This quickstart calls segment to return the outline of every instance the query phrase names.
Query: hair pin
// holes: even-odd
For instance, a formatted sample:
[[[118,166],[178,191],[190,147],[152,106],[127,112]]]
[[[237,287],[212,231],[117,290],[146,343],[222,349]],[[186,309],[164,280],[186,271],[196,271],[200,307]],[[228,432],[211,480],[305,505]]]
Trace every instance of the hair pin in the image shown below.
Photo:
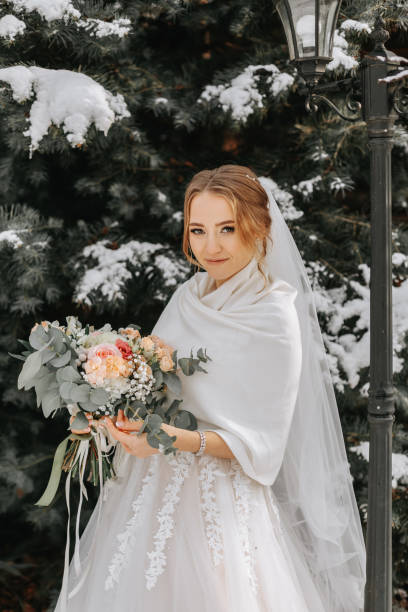
[[[247,174],[244,176],[246,176],[252,180],[255,181],[257,180],[257,178],[255,177],[253,177]]]

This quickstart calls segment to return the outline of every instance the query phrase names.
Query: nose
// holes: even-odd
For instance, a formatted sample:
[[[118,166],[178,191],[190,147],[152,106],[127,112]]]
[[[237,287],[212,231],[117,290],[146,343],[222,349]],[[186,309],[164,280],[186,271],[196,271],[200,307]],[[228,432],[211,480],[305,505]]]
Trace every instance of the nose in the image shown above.
[[[206,252],[209,257],[216,255],[220,253],[222,249],[220,244],[219,239],[216,234],[210,232],[207,234],[206,247]]]

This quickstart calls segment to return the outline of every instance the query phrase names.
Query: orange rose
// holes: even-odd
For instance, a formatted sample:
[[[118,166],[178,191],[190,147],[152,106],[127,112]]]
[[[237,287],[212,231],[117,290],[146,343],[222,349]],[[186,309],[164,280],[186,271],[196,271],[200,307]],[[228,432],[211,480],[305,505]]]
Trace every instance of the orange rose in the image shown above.
[[[160,369],[165,372],[172,370],[174,367],[174,363],[171,357],[167,354],[166,354],[159,360]]]
[[[143,337],[141,341],[141,345],[144,351],[150,352],[154,350],[154,343],[152,339],[148,336],[144,337]]]

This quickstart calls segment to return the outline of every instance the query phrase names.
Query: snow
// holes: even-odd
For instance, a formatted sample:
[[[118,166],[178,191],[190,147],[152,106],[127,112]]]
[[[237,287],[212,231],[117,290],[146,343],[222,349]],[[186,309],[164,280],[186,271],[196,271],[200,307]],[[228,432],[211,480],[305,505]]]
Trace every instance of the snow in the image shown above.
[[[177,211],[172,214],[172,218],[177,222],[181,222],[183,221],[184,213],[181,211]]]
[[[272,179],[268,177],[261,176],[259,177],[261,184],[264,183],[270,189],[274,198],[279,206],[281,212],[286,221],[294,220],[299,218],[304,215],[303,211],[297,209],[293,204],[293,195],[286,191],[280,188],[276,182]]]
[[[107,36],[117,36],[121,39],[128,34],[131,29],[131,21],[127,18],[117,18],[110,22],[108,22],[98,19],[92,18],[88,18],[85,20],[82,19],[76,22],[77,26],[89,31],[91,35],[100,38]]]
[[[330,190],[336,194],[341,191],[343,198],[346,190],[353,190],[354,182],[352,178],[348,176],[346,177],[341,177],[337,176],[332,179],[329,184]]]
[[[14,16],[14,15],[9,14],[4,16],[0,20],[0,37],[4,38],[8,38],[9,40],[14,41],[17,34],[23,34],[26,27],[25,23]]]
[[[6,230],[1,232],[0,233],[0,247],[2,242],[5,242],[14,247],[14,249],[15,249],[22,246],[23,244],[22,240],[20,238],[15,230]]]
[[[320,261],[308,261],[304,260],[305,265],[314,295],[316,310],[326,323],[321,328],[326,350],[326,355],[334,386],[342,393],[347,385],[354,389],[360,383],[361,369],[369,367],[370,355],[369,345],[370,335],[370,267],[365,263],[358,265],[358,273],[355,279],[346,280],[339,286],[327,289],[327,278],[333,278],[333,271]],[[404,279],[399,286],[392,286],[393,341],[393,372],[400,372],[403,366],[403,361],[400,355],[405,347],[404,337],[408,331],[408,279]],[[270,188],[286,221],[297,219],[304,214],[293,206],[293,196],[288,192],[280,188],[277,183],[268,177],[259,177],[261,182]],[[405,278],[408,265],[408,255],[395,251],[392,256],[393,271],[394,275],[402,266],[400,277]],[[307,196],[320,178],[316,177],[300,183],[292,188]],[[393,232],[393,247],[398,248],[398,236]],[[367,392],[366,385],[362,385],[360,389],[361,396]],[[309,238],[313,243],[319,238],[314,234],[310,234]]]
[[[378,78],[378,83],[387,83],[399,81],[403,79],[408,76],[408,69],[404,70],[400,70],[398,73],[379,79]]]
[[[345,19],[340,26],[339,30],[350,31],[363,32],[370,33],[372,30],[369,24],[351,19]]]
[[[346,53],[348,49],[348,43],[343,34],[337,28],[334,33],[333,44],[333,49],[332,53],[333,57],[332,61],[328,63],[326,67],[328,71],[333,71],[338,69],[342,67],[346,70],[350,70],[358,67],[358,61]]]
[[[408,268],[408,255],[405,254],[400,252],[394,252],[392,255],[392,264],[396,266],[400,266],[403,265]]]
[[[79,11],[73,7],[71,0],[8,0],[13,6],[16,13],[25,12],[30,13],[34,11],[38,12],[41,16],[49,22],[59,19],[63,19],[66,23],[70,17],[79,18],[81,15]]]
[[[51,125],[61,126],[69,143],[74,147],[84,144],[86,132],[92,123],[106,135],[113,122],[130,116],[122,94],[114,95],[105,89],[98,83],[83,73],[66,70],[54,70],[37,67],[14,66],[0,69],[0,81],[8,82],[12,89],[14,99],[21,103],[31,98],[35,93],[36,98],[32,104],[28,121],[31,125],[23,134],[31,138],[30,155],[38,148],[39,144]]]
[[[331,289],[326,289],[319,283],[319,278],[329,273],[323,264],[319,262],[308,262],[306,266],[314,293],[316,308],[320,313],[324,314],[327,320],[326,329],[322,333],[328,354],[328,360],[334,384],[339,391],[344,391],[345,386],[356,387],[360,381],[360,369],[369,367],[370,361],[370,335],[369,331],[370,315],[370,269],[365,263],[358,266],[362,281],[350,280],[348,284],[348,288],[353,290],[354,297],[347,297],[347,285]],[[393,341],[393,372],[400,372],[403,366],[403,359],[398,355],[405,348],[404,337],[408,330],[408,278],[398,287],[392,286]],[[401,261],[400,253],[392,255],[394,265]],[[347,322],[353,319],[353,327]]]
[[[292,190],[300,193],[305,200],[309,199],[315,190],[319,188],[319,184],[322,180],[322,175],[317,175],[316,177],[304,180],[299,182],[299,183],[292,186]]]
[[[394,146],[402,148],[408,156],[408,130],[401,125],[395,125],[394,128],[393,138],[393,142]]]
[[[395,488],[400,484],[408,485],[408,456],[401,453],[392,453],[392,487]],[[368,462],[369,460],[369,441],[364,441],[358,445],[349,447],[350,450],[359,454]]]
[[[273,97],[278,97],[290,88],[294,81],[294,77],[286,73],[282,72],[273,64],[266,65],[250,65],[245,68],[242,73],[232,79],[230,83],[215,85],[207,85],[200,95],[197,101],[199,102],[216,100],[225,112],[231,110],[233,119],[240,122],[245,123],[250,115],[258,108],[264,108],[265,97],[258,89],[262,76],[255,73],[260,69],[271,73],[265,80]]]
[[[155,252],[164,248],[160,243],[141,242],[136,240],[129,241],[115,250],[108,247],[109,241],[101,240],[95,244],[85,247],[81,253],[84,258],[93,260],[97,263],[85,271],[75,290],[74,298],[75,302],[82,302],[88,305],[92,305],[91,294],[99,290],[106,301],[111,302],[124,300],[124,290],[126,282],[134,276],[138,276],[142,273],[147,274],[155,269],[159,271],[163,281],[163,288],[174,287],[189,272],[187,263],[175,261],[162,252],[154,256]],[[159,289],[154,297],[163,300],[168,296]],[[78,261],[74,267],[79,268],[81,264]]]

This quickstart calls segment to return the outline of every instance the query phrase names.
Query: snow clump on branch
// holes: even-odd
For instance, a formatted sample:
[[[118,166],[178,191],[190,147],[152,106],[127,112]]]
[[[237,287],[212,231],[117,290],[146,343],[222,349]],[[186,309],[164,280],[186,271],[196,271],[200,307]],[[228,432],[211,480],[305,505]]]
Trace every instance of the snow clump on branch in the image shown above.
[[[73,7],[71,0],[9,0],[17,13],[22,12],[30,13],[34,11],[38,12],[41,16],[49,22],[54,20],[63,19],[66,23],[71,17],[80,18],[81,16],[80,12]]]
[[[113,122],[130,116],[122,94],[114,95],[91,78],[84,74],[63,69],[55,70],[37,67],[14,66],[0,69],[0,80],[9,83],[13,92],[13,97],[17,102],[22,103],[31,98],[35,93],[36,98],[32,104],[28,120],[30,127],[22,134],[31,138],[30,151],[30,159],[33,151],[37,150],[42,139],[47,133],[51,125],[61,126],[69,143],[74,147],[84,145],[86,132],[92,123],[106,135]]]
[[[14,16],[14,15],[9,14],[4,16],[0,19],[0,37],[8,39],[11,41],[15,40],[16,35],[23,34],[26,27],[25,23]]]

